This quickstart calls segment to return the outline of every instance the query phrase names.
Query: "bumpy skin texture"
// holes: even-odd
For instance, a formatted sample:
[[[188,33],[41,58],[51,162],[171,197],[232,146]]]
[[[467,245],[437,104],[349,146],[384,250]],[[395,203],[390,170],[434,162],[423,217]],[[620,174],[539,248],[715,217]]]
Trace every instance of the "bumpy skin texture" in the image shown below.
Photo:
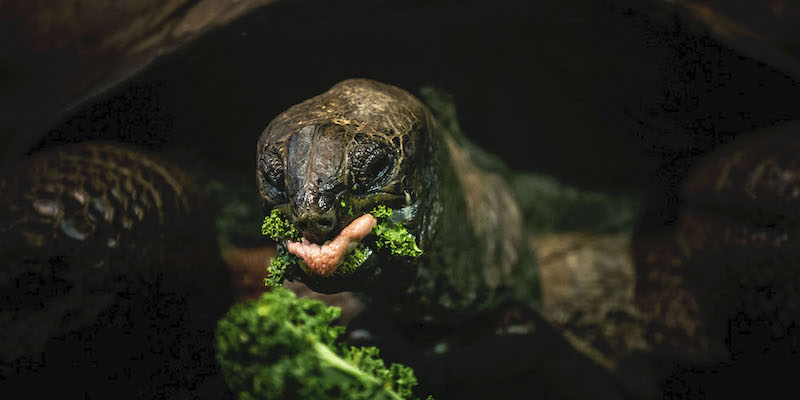
[[[78,385],[93,396],[106,397],[105,382],[122,367],[136,371],[132,376],[117,381],[111,390],[130,390],[145,397],[158,394],[164,379],[141,378],[167,365],[190,374],[211,374],[214,368],[211,335],[216,320],[232,301],[226,272],[217,251],[213,227],[203,210],[202,197],[190,178],[170,163],[152,155],[113,143],[83,143],[42,150],[3,173],[0,183],[0,327],[0,376],[19,360],[38,360],[44,351],[45,363],[40,378],[79,372],[92,385]],[[175,352],[158,352],[157,346],[166,346]],[[59,369],[62,362],[73,363],[69,369]],[[70,353],[83,348],[90,349],[80,354]],[[60,387],[55,383],[48,390]]]
[[[65,263],[77,263],[88,270],[92,268],[101,273],[116,273],[135,265],[136,274],[155,277],[171,256],[198,240],[213,237],[211,226],[205,226],[207,219],[197,217],[203,209],[201,193],[187,175],[171,164],[159,158],[118,144],[106,143],[84,143],[54,148],[38,153],[6,172],[0,182],[1,193],[0,234],[4,239],[0,249],[6,260],[5,275],[14,276],[20,264],[44,263],[56,257]],[[199,267],[178,264],[168,266],[189,273]]]
[[[117,145],[95,143],[69,146],[47,151],[24,162],[0,181],[3,202],[10,206],[1,211],[3,224],[0,233],[7,235],[12,233],[16,243],[5,246],[28,250],[38,256],[48,253],[56,254],[64,247],[91,247],[94,252],[104,248],[113,251],[126,242],[125,249],[147,257],[158,257],[156,247],[163,244],[154,239],[147,245],[136,245],[142,242],[130,236],[147,233],[143,228],[170,227],[187,216],[196,204],[189,204],[197,194],[188,177],[167,163]],[[97,262],[102,263],[106,254],[97,254]]]
[[[794,337],[800,311],[796,295],[800,289],[800,244],[797,239],[800,234],[800,163],[797,157],[800,152],[800,123],[795,122],[749,134],[704,158],[685,182],[682,189],[684,205],[674,230],[662,238],[639,241],[639,277],[637,297],[641,306],[663,330],[654,336],[653,341],[666,353],[685,354],[699,358],[717,357],[729,350],[735,353],[740,342],[735,338],[739,329],[745,330],[746,339],[764,330],[772,338],[758,345],[779,349],[781,338]],[[759,353],[761,349],[745,349]]]
[[[357,217],[382,204],[396,210],[396,216],[416,239],[424,254],[413,261],[376,252],[352,275],[323,278],[306,269],[287,274],[288,278],[303,281],[316,291],[331,292],[355,290],[367,293],[374,301],[403,319],[457,320],[489,308],[513,292],[515,286],[534,286],[535,282],[511,278],[519,272],[522,251],[522,229],[519,209],[511,191],[503,179],[472,166],[469,155],[437,121],[419,100],[397,87],[365,79],[351,79],[339,83],[324,93],[294,106],[277,116],[262,133],[257,145],[257,179],[266,212],[276,207],[290,217],[306,239],[321,244],[333,237]],[[281,242],[279,252],[286,250]]]

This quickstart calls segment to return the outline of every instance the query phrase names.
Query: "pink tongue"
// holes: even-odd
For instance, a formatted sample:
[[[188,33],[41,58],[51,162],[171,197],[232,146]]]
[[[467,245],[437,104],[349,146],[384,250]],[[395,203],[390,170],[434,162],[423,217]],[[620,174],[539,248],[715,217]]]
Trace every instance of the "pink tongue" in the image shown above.
[[[358,243],[361,240],[369,234],[376,225],[377,221],[375,217],[370,214],[365,214],[355,220],[342,230],[330,243],[323,245],[318,245],[310,242],[303,237],[300,242],[293,242],[287,239],[287,247],[289,252],[302,259],[312,271],[324,277],[331,276],[342,263],[345,257]]]

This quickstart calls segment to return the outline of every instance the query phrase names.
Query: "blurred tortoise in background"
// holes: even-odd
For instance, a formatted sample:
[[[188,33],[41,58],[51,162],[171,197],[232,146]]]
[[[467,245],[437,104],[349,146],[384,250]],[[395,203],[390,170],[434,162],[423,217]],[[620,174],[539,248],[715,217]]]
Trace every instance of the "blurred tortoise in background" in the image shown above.
[[[227,273],[218,252],[214,227],[199,187],[185,172],[159,157],[119,143],[86,142],[41,150],[0,176],[0,295],[0,373],[9,388],[35,397],[53,393],[68,396],[160,398],[183,398],[198,392],[213,399],[226,393],[216,375],[212,341],[215,322],[233,301]]]
[[[800,303],[800,244],[797,239],[800,222],[800,138],[800,123],[788,122],[740,138],[701,159],[680,189],[683,205],[676,225],[656,235],[642,235],[634,242],[637,264],[637,303],[652,322],[648,338],[654,354],[661,356],[681,355],[686,363],[666,388],[691,395],[701,389],[709,396],[737,397],[745,393],[761,396],[767,393],[780,393],[800,372],[797,367]],[[747,376],[759,379],[758,386],[735,384]]]

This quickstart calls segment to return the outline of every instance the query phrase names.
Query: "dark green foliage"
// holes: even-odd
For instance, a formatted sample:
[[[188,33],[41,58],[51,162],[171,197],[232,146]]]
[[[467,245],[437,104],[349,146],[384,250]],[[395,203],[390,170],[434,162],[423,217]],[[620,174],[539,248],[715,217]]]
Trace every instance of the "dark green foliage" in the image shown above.
[[[535,232],[576,231],[599,233],[631,232],[639,211],[639,202],[634,196],[624,195],[617,195],[578,189],[560,182],[554,178],[545,175],[530,173],[516,174],[511,183],[519,200],[528,229]]]
[[[256,227],[251,224],[257,218],[261,218],[262,212],[256,203],[252,201],[255,190],[250,180],[244,180],[236,176],[218,176],[199,173],[198,181],[205,181],[204,188],[210,203],[210,209],[217,210],[215,221],[219,245],[222,249],[229,246],[244,247],[256,246],[263,243]]]
[[[294,293],[282,287],[276,287],[258,299],[235,305],[218,324],[216,333],[217,355],[225,380],[238,399],[412,399],[412,388],[417,384],[412,369],[393,363],[388,369],[378,355],[378,348],[347,348],[334,342],[343,333],[343,327],[330,325],[340,314],[340,309],[326,306],[320,301],[295,297]]]

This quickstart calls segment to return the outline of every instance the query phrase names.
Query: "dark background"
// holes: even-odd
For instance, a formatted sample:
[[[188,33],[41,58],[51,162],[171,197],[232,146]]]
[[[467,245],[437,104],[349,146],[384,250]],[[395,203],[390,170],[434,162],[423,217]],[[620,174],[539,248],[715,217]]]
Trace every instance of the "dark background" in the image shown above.
[[[5,158],[52,144],[101,138],[139,143],[168,153],[194,168],[249,183],[254,170],[254,144],[263,127],[279,112],[349,77],[366,77],[390,83],[415,92],[423,85],[436,85],[455,96],[464,134],[517,169],[550,173],[570,183],[599,190],[646,194],[647,204],[642,229],[656,229],[674,220],[675,188],[699,156],[742,133],[797,117],[800,92],[796,80],[784,71],[731,49],[712,35],[715,26],[706,26],[681,11],[658,2],[597,1],[518,1],[491,2],[409,1],[310,1],[276,2],[197,38],[97,97],[57,111],[8,106],[4,112],[23,113],[40,112],[29,125],[6,130],[20,137],[18,149],[7,145]],[[117,59],[85,56],[95,70],[107,62],[112,70]],[[763,21],[763,14],[740,15],[746,28]],[[62,60],[67,72],[76,68],[62,52],[47,61]],[[36,125],[63,114],[62,119],[47,129]],[[36,79],[26,84],[47,87],[48,81]],[[52,84],[53,92],[65,85]],[[767,47],[770,38],[761,37]]]
[[[704,154],[739,136],[800,116],[800,93],[798,60],[797,9],[783,1],[746,1],[735,7],[723,1],[692,2],[630,1],[339,1],[277,1],[195,35],[168,40],[141,32],[159,32],[160,23],[127,26],[125,11],[96,26],[80,18],[66,19],[86,28],[59,30],[58,19],[49,30],[39,10],[10,1],[0,21],[4,31],[0,75],[0,126],[3,166],[13,166],[18,158],[51,145],[89,140],[115,140],[138,144],[163,154],[200,178],[222,181],[257,202],[254,182],[255,141],[271,119],[290,106],[322,92],[340,80],[353,77],[372,78],[416,92],[424,85],[435,85],[454,95],[464,133],[480,146],[500,156],[515,170],[545,172],[576,186],[609,192],[642,195],[646,201],[638,230],[658,231],[673,223],[680,203],[677,193],[681,181]],[[98,39],[125,27],[131,36],[109,45]],[[103,17],[109,2],[99,0],[80,10]],[[175,9],[166,20],[188,17],[195,3],[190,1]],[[131,13],[137,21],[150,10],[145,7]],[[147,42],[140,53],[126,51]],[[252,242],[263,240],[254,230]]]

